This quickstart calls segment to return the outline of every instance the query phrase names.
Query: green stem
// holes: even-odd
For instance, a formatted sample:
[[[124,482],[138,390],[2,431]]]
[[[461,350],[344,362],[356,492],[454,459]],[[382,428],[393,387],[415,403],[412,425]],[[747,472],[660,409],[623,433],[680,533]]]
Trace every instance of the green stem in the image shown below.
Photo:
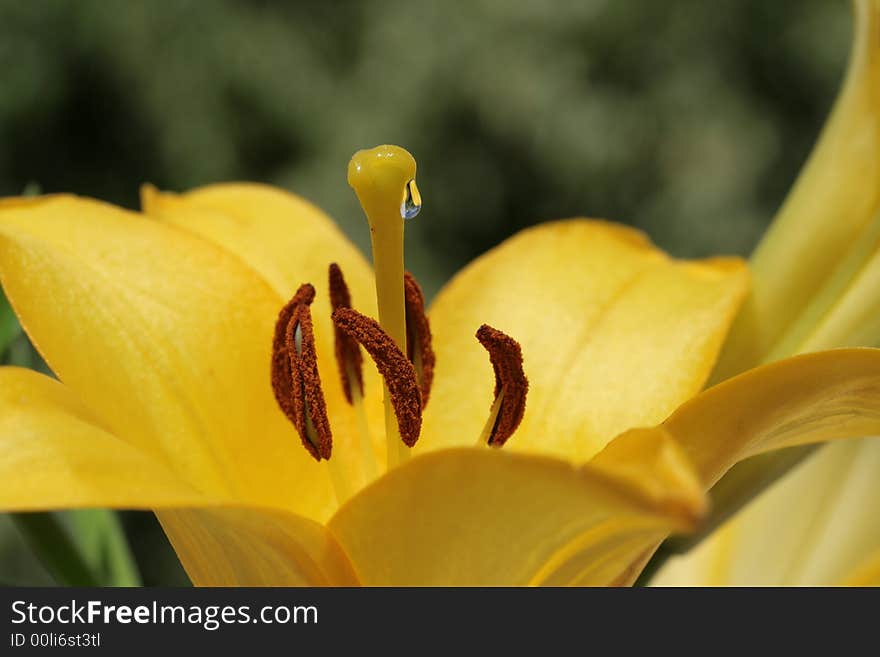
[[[78,544],[91,568],[99,573],[102,583],[109,586],[141,586],[141,578],[123,529],[117,512],[105,509],[87,509],[67,512],[66,516],[70,521]]]
[[[21,331],[18,321],[6,298],[0,292],[0,358],[6,353],[8,347]]]

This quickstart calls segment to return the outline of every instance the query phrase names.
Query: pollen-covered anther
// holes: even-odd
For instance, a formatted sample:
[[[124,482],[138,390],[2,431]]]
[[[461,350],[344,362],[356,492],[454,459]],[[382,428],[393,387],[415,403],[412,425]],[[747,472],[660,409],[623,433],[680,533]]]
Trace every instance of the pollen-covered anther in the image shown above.
[[[316,292],[311,284],[302,284],[292,299],[281,309],[276,323],[273,344],[271,380],[275,397],[281,409],[296,428],[307,451],[318,461],[330,458],[332,449],[332,437],[318,369],[310,307]]]
[[[410,272],[405,272],[404,282],[407,343],[407,354],[416,371],[422,397],[422,409],[426,408],[432,386],[435,364],[435,356],[432,346],[432,336],[429,321],[425,311],[425,302],[423,293],[419,284]]]
[[[495,400],[492,406],[491,424],[487,428],[487,441],[490,446],[501,447],[518,427],[524,416],[528,386],[528,382],[523,369],[522,351],[518,342],[503,332],[484,324],[476,332],[477,339],[488,352],[495,375]]]
[[[345,396],[349,404],[354,404],[355,385],[361,397],[364,391],[363,384],[362,363],[363,359],[358,342],[334,324],[335,340],[335,354]],[[352,308],[351,296],[340,267],[335,262],[329,266],[329,287],[331,306],[334,311],[339,308]]]
[[[397,421],[400,435],[405,445],[412,447],[418,439],[421,428],[421,413],[422,409],[421,394],[415,370],[413,366],[394,341],[381,327],[376,321],[349,308],[339,308],[334,311],[332,318],[336,326],[362,346],[372,358],[385,381]]]

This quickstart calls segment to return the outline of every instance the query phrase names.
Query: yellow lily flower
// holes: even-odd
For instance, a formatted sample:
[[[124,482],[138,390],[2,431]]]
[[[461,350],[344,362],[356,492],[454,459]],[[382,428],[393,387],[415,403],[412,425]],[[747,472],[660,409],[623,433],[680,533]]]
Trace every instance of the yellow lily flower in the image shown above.
[[[846,346],[875,346],[880,344],[880,195],[880,14],[879,0],[856,0],[854,40],[846,78],[832,113],[813,152],[776,219],[752,257],[753,289],[726,345],[713,378],[720,380],[754,365],[795,354]],[[652,582],[662,585],[851,584],[880,585],[880,481],[875,477],[880,459],[880,439],[872,438],[824,448],[691,552],[671,560]],[[774,541],[766,541],[766,527],[775,527]],[[755,464],[755,470],[774,465],[770,460]],[[785,457],[795,462],[802,454]]]
[[[18,368],[0,368],[0,508],[10,511],[87,507],[154,509],[192,581],[198,585],[387,584],[606,584],[631,582],[654,545],[670,532],[691,530],[706,508],[705,491],[735,462],[753,454],[800,443],[869,435],[880,428],[880,351],[840,350],[799,357],[750,371],[699,395],[748,285],[743,263],[730,257],[685,263],[668,258],[637,231],[600,221],[570,220],[527,229],[474,262],[451,281],[430,309],[437,372],[412,459],[397,434],[408,434],[388,403],[383,427],[382,386],[372,368],[364,369],[362,393],[349,400],[337,369],[327,267],[335,262],[347,280],[353,307],[376,316],[371,286],[377,283],[382,334],[403,343],[402,225],[407,205],[417,200],[412,171],[382,168],[409,156],[399,148],[383,147],[358,156],[369,176],[351,179],[371,220],[378,276],[323,213],[294,195],[259,185],[216,185],[177,195],[144,188],[142,214],[67,195],[0,201],[0,280],[25,329],[61,382]],[[287,356],[304,361],[313,347],[333,444],[312,445],[320,461],[297,445],[296,431],[276,404],[269,383],[275,321],[301,283],[314,284],[314,308],[287,327]],[[520,428],[500,450],[475,441],[492,435],[512,401],[473,334],[486,322],[519,341],[529,398]],[[308,443],[322,423],[314,390],[298,399],[303,440]],[[317,384],[318,377],[298,369],[297,383]],[[392,397],[398,383],[385,377]]]

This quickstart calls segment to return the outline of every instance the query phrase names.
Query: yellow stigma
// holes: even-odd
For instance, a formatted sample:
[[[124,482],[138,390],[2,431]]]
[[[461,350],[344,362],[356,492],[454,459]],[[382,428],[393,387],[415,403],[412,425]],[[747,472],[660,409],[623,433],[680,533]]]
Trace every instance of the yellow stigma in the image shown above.
[[[416,173],[416,162],[410,153],[401,147],[390,145],[384,145],[356,152],[351,159],[348,168],[348,183],[355,191],[370,223],[371,229],[374,233],[378,230],[395,230],[402,227],[401,205],[409,191],[408,187],[412,187],[420,205],[420,198],[414,184]]]
[[[421,205],[421,198],[415,182],[416,162],[409,152],[399,146],[383,145],[371,149],[359,151],[353,155],[348,168],[348,183],[354,190],[369,221],[376,283],[379,322],[384,330],[396,343],[402,351],[406,353],[406,334],[404,288],[404,221],[416,215]],[[385,396],[385,418],[389,468],[407,456],[409,451],[400,438],[395,415],[386,389]]]

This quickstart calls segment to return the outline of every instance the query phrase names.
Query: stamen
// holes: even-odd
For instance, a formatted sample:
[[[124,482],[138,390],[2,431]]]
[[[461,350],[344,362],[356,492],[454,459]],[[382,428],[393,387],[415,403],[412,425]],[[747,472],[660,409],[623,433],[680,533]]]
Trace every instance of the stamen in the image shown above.
[[[332,449],[332,437],[318,370],[310,308],[316,292],[311,284],[303,284],[280,312],[274,332],[271,380],[274,393],[280,408],[295,426],[307,451],[318,461],[330,458]]]
[[[488,352],[495,374],[496,383],[494,392],[495,396],[488,421],[481,436],[481,441],[495,447],[501,447],[515,431],[524,416],[528,385],[528,381],[524,373],[521,347],[517,341],[504,333],[484,324],[476,331],[476,337]]]
[[[358,343],[335,325],[335,351],[344,393],[349,404],[353,404],[354,395],[363,396],[362,355]],[[351,296],[340,268],[335,262],[329,266],[329,289],[332,309],[345,308],[351,308]]]
[[[424,295],[420,286],[414,277],[410,272],[404,272],[407,338],[407,354],[416,371],[422,395],[422,410],[427,406],[433,380],[435,361],[435,355],[432,348],[432,338],[429,321],[425,311]]]
[[[385,382],[396,418],[400,437],[408,447],[412,447],[418,439],[421,428],[421,395],[414,367],[396,344],[376,321],[349,308],[340,308],[334,311],[332,318],[337,327],[361,344],[374,361]]]
[[[364,402],[364,390],[362,366],[363,360],[359,344],[334,324],[335,342],[335,353],[345,395],[348,401],[354,408],[356,414],[359,438],[359,446],[364,484],[369,483],[375,477],[377,469]],[[329,286],[332,310],[352,307],[351,296],[340,267],[335,262],[329,266]]]

